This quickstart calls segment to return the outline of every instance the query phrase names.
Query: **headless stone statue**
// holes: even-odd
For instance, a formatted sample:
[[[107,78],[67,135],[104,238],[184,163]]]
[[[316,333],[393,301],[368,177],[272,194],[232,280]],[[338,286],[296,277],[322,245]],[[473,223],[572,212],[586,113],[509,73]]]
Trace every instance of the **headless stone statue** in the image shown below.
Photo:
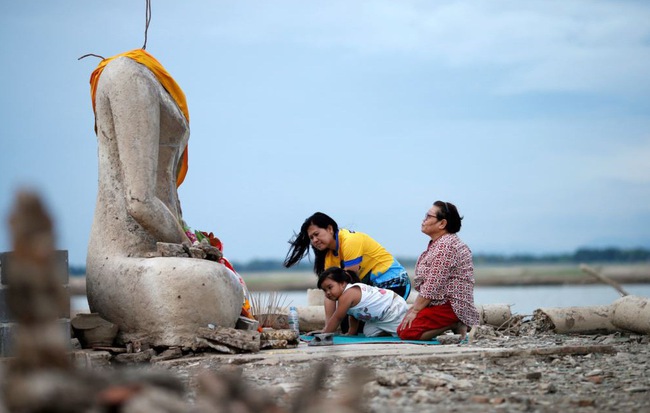
[[[90,309],[120,327],[119,341],[127,342],[137,339],[145,339],[153,345],[194,347],[197,329],[210,323],[226,327],[234,327],[243,303],[243,290],[235,275],[221,263],[193,258],[156,257],[156,242],[190,244],[180,223],[181,213],[176,187],[177,165],[189,138],[188,122],[175,102],[148,68],[127,57],[117,57],[106,65],[97,84],[95,106],[98,147],[99,185],[95,212],[87,255],[87,292]]]

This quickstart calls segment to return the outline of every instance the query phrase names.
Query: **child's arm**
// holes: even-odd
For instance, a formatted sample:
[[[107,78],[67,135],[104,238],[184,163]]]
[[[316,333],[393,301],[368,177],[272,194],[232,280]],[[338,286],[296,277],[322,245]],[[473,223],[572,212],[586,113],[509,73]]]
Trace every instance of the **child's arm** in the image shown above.
[[[360,301],[361,297],[361,289],[354,287],[345,291],[339,298],[337,302],[337,307],[334,313],[327,321],[325,327],[322,331],[322,333],[326,333],[335,332],[338,328],[341,322],[347,315],[347,310]],[[358,328],[358,323],[356,327]],[[351,323],[350,327],[352,327]]]

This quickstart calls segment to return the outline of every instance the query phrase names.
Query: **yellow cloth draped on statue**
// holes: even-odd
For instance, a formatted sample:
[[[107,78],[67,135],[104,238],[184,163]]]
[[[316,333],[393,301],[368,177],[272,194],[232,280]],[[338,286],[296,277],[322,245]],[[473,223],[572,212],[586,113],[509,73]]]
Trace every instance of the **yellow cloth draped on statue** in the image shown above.
[[[92,107],[95,114],[95,100],[97,85],[102,72],[106,65],[111,61],[119,57],[127,57],[147,67],[156,77],[164,88],[174,100],[189,124],[189,113],[185,95],[180,87],[157,59],[143,49],[135,49],[130,51],[102,60],[92,74],[90,78]],[[188,148],[186,146],[180,159],[176,183],[177,187],[181,185],[185,178],[188,168]]]

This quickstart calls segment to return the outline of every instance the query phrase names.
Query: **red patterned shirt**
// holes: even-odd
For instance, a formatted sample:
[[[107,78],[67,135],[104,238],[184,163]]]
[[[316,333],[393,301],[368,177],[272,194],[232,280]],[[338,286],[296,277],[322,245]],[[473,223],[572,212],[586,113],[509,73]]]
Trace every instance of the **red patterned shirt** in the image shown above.
[[[423,298],[431,300],[430,306],[443,304],[449,301],[455,314],[464,324],[471,326],[479,324],[479,315],[474,304],[473,292],[474,282],[472,254],[467,245],[463,243],[456,234],[445,234],[434,241],[430,241],[428,247],[420,256],[416,264],[414,282],[415,288]]]

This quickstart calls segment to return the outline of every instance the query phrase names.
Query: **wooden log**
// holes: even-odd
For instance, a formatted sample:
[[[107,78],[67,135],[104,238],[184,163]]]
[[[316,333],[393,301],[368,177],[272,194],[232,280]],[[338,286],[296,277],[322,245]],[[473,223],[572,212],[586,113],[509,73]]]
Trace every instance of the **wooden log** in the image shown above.
[[[611,318],[612,324],[620,328],[643,334],[650,334],[650,299],[646,297],[628,295],[618,299],[611,305],[612,309]]]
[[[323,306],[324,304],[325,297],[323,291],[319,289],[307,289],[307,305],[310,306]]]
[[[319,330],[324,328],[326,322],[325,317],[325,310],[323,305],[314,306],[297,307],[297,311],[299,316],[299,326],[301,331],[310,331]]]
[[[485,304],[483,305],[477,305],[476,307],[479,313],[480,317],[480,323],[494,326],[499,327],[503,326],[504,324],[512,318],[512,315],[509,304]]]
[[[610,318],[611,310],[610,306],[586,306],[583,307],[543,308],[535,310],[533,317],[533,321],[537,323],[543,330],[551,330],[560,334],[578,333],[583,334],[610,333],[621,330],[613,325]]]

